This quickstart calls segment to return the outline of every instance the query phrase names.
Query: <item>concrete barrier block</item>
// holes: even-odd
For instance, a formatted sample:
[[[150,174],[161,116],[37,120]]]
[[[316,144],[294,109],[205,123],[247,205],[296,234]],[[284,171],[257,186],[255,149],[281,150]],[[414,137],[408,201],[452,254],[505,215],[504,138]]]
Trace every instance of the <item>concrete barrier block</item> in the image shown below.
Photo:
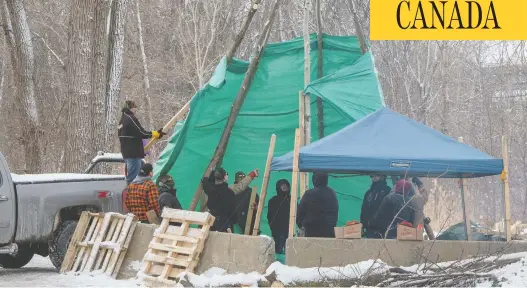
[[[213,267],[225,269],[229,273],[241,272],[242,273],[249,273],[254,271],[262,273],[275,261],[274,242],[272,238],[260,236],[250,236],[226,233],[214,232],[210,232],[205,244],[205,248],[200,258],[200,262],[195,272],[198,274],[204,272]],[[147,251],[157,225],[138,223],[133,235],[132,239],[118,275],[118,279],[126,279],[135,277],[142,266],[142,260]]]
[[[527,251],[527,241],[513,241],[509,243],[502,242],[464,241],[407,241],[372,239],[356,239],[302,238],[288,238],[286,245],[286,265],[303,268],[314,267],[327,267],[342,266],[372,259],[379,259],[392,266],[409,266],[430,261],[435,263],[465,259],[476,256],[484,256],[496,253],[514,253]]]

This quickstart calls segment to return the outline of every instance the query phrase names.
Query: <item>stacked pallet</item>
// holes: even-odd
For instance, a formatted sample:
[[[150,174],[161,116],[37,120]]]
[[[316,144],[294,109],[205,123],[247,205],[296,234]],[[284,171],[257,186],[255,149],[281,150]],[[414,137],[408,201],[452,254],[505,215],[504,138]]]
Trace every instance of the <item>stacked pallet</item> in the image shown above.
[[[214,217],[210,213],[205,213],[173,209],[165,208],[162,213],[162,221],[160,227],[156,230],[150,243],[149,248],[143,259],[143,269],[140,273],[142,278],[148,282],[158,283],[164,285],[176,285],[180,273],[185,272],[193,272],[199,262],[199,258],[204,248],[205,241],[208,236],[210,228],[214,221]],[[190,227],[192,225],[198,228]]]
[[[116,278],[137,224],[137,218],[132,214],[124,215],[116,213],[94,213],[83,211],[71,240],[61,268],[61,274],[69,271],[80,272],[87,272],[98,271],[114,278]]]

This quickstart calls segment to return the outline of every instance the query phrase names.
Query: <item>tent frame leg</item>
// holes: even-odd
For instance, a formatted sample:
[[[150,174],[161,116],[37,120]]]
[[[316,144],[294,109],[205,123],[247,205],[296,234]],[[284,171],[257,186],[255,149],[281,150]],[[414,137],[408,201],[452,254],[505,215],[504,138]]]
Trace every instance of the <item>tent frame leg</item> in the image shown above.
[[[297,206],[298,184],[298,174],[299,156],[299,152],[301,139],[301,133],[298,127],[295,131],[294,158],[293,156],[293,169],[292,173],[291,190],[290,215],[289,230],[288,238],[293,238],[295,233],[296,217]]]

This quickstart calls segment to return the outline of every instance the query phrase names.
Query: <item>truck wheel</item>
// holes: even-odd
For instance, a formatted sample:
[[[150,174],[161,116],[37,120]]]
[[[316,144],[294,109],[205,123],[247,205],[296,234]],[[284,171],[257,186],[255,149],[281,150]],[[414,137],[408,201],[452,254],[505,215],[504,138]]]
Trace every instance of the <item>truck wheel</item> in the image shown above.
[[[65,255],[67,251],[69,244],[74,233],[77,225],[77,221],[64,221],[56,230],[53,234],[52,238],[49,242],[49,257],[53,265],[58,269],[60,269]]]
[[[34,252],[32,251],[27,247],[23,246],[19,246],[18,249],[19,249],[16,255],[4,254],[0,254],[0,266],[4,268],[11,269],[21,268],[30,262],[34,255]]]

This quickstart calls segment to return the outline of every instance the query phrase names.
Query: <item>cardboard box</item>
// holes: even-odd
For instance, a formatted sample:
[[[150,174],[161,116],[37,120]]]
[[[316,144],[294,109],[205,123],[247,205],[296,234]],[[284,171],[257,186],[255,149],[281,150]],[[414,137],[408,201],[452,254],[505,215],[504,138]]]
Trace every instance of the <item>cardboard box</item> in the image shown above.
[[[362,235],[362,224],[358,223],[358,224],[340,227],[334,227],[335,234],[335,238],[361,239]]]
[[[414,228],[398,224],[397,229],[397,238],[398,240],[415,241],[422,241],[423,239],[423,229]]]

